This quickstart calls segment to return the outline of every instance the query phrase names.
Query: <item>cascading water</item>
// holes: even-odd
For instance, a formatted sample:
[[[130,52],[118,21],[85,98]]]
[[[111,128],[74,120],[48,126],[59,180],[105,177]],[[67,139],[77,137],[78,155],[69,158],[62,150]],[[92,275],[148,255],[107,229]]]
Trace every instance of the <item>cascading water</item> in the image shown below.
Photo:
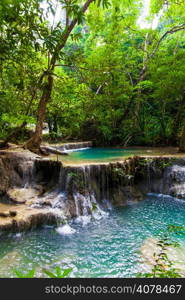
[[[132,176],[129,177],[126,173],[126,169],[130,171],[129,167],[124,167],[128,162],[109,164],[74,166],[64,166],[59,162],[55,162],[37,161],[35,169],[36,179],[36,184],[43,184],[44,183],[46,191],[39,197],[37,197],[35,202],[32,207],[41,205],[49,205],[58,216],[61,209],[61,220],[64,221],[64,215],[67,219],[76,218],[78,222],[87,223],[93,218],[98,219],[106,215],[108,211],[112,208],[112,204],[121,205],[127,205],[127,199],[125,199],[125,191],[130,194],[132,193]],[[53,175],[52,177],[48,176],[49,171]],[[130,195],[130,199],[132,199],[132,195]],[[52,190],[50,187],[52,183]]]
[[[173,196],[182,198],[185,193],[184,180],[185,182],[185,162],[179,159],[176,163],[167,158],[160,158],[150,159],[137,157],[133,157],[120,162],[70,166],[63,166],[60,161],[54,161],[47,159],[38,159],[24,160],[14,166],[16,173],[14,179],[19,174],[20,179],[16,181],[22,184],[11,185],[7,193],[10,199],[17,198],[23,199],[30,208],[42,209],[45,213],[50,212],[58,217],[61,223],[65,223],[72,219],[77,219],[77,221],[87,222],[93,218],[100,218],[106,214],[113,206],[125,206],[142,200],[145,194],[149,192],[164,194],[169,194]]]
[[[91,218],[95,216],[99,218],[104,215],[104,214],[97,201],[92,188],[91,185],[90,167],[72,168],[74,167],[63,167],[60,163],[60,170],[56,172],[57,166],[56,164],[53,164],[53,177],[45,176],[47,163],[44,161],[37,161],[35,169],[35,180],[32,186],[33,190],[38,189],[38,185],[42,184],[46,190],[41,196],[35,194],[34,200],[31,205],[32,208],[42,208],[47,207],[47,211],[48,210],[55,214],[60,221],[58,226],[61,227],[60,223],[66,223],[66,221],[72,218],[76,218],[78,222],[85,224],[90,222]],[[51,184],[52,179],[52,190],[49,188]],[[28,191],[29,185],[24,189]],[[67,227],[63,228],[68,231]],[[60,232],[64,232],[61,228]]]
[[[79,207],[79,199],[78,194],[75,194],[74,196],[75,204],[76,212],[76,216],[79,217],[80,216]]]

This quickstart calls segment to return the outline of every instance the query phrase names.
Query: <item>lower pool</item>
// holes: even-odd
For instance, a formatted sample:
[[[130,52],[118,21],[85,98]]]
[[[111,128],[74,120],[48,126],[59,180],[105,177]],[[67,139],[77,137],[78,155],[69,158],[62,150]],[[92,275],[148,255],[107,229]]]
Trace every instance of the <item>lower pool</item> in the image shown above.
[[[73,269],[70,277],[135,277],[136,273],[141,271],[143,261],[141,255],[141,247],[145,244],[147,247],[147,240],[153,238],[157,238],[167,232],[167,227],[169,224],[180,225],[185,225],[185,202],[182,200],[176,200],[171,197],[165,197],[161,195],[150,195],[142,202],[124,207],[110,210],[102,219],[92,221],[84,226],[80,223],[71,222],[70,226],[77,231],[72,234],[62,234],[56,231],[55,227],[47,227],[21,234],[0,235],[0,277],[16,277],[12,270],[16,269],[24,271],[35,268],[38,276],[42,276],[42,268],[48,268],[52,271],[55,266],[59,266],[64,269],[70,267]],[[181,244],[182,258],[185,253],[185,235],[179,236],[171,233],[170,236]]]

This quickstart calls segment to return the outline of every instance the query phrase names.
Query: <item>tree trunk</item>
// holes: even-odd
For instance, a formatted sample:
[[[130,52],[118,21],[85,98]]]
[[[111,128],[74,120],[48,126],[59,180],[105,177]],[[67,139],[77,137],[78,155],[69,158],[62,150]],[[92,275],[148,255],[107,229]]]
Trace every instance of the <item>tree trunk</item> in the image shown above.
[[[134,124],[136,128],[140,128],[141,133],[143,131],[141,118],[140,117],[140,113],[142,105],[142,98],[141,100],[142,92],[141,87],[140,87],[137,89],[136,104],[134,119]],[[147,51],[148,45],[148,39],[149,33],[146,33],[145,37],[143,53],[143,66],[138,79],[137,84],[139,84],[145,80],[147,70],[148,62],[148,55]]]
[[[38,113],[38,117],[35,131],[34,135],[27,142],[24,146],[24,148],[28,149],[33,152],[38,153],[42,153],[42,151],[40,148],[41,143],[42,141],[42,137],[43,123],[45,119],[46,107],[49,100],[50,100],[52,88],[53,86],[53,78],[51,74],[49,74],[47,79],[47,83],[45,84],[43,88],[43,92],[39,103]]]
[[[24,146],[24,148],[28,149],[33,152],[38,153],[43,153],[43,152],[40,147],[42,141],[42,137],[43,123],[45,119],[45,116],[47,104],[50,99],[53,86],[53,78],[51,74],[54,71],[56,62],[58,58],[60,52],[64,47],[73,29],[78,22],[78,18],[75,17],[71,22],[70,24],[66,24],[66,28],[65,29],[61,35],[61,38],[55,48],[51,60],[49,58],[48,65],[48,70],[44,72],[43,71],[42,80],[46,75],[47,73],[48,79],[47,83],[43,88],[43,90],[41,98],[39,103],[37,124],[34,135],[32,137]],[[84,4],[81,10],[81,13],[85,13],[89,6],[95,0],[87,0]]]
[[[181,137],[180,141],[179,152],[185,152],[185,120],[184,123]]]

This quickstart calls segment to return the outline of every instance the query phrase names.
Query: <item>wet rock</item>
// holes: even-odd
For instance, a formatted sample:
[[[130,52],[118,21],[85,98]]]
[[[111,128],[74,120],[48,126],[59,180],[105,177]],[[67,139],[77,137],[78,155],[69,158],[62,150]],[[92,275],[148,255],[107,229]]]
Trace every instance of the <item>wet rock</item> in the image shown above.
[[[0,217],[6,218],[10,216],[9,212],[0,212]]]
[[[6,194],[9,200],[15,203],[20,204],[24,204],[26,202],[26,198],[24,197],[26,197],[25,193],[26,193],[25,189],[9,189]]]
[[[49,160],[35,160],[34,167],[34,182],[36,183],[37,187],[38,185],[44,189],[44,191],[47,191],[49,189],[54,188],[55,185],[57,185],[59,179],[60,173],[61,168],[62,166],[61,162]]]
[[[35,186],[37,187],[32,186],[34,187],[22,188],[15,188],[9,189],[6,193],[5,197],[10,201],[17,204],[23,204],[27,202],[29,203],[30,201],[43,194],[43,188],[39,187]]]
[[[42,205],[47,206],[53,207],[52,206],[52,202],[49,200],[43,200],[42,203]]]
[[[15,217],[17,214],[17,212],[12,210],[10,211],[9,212],[10,217]]]
[[[11,152],[0,151],[0,191],[2,192],[6,192],[9,188],[14,187],[20,187],[24,185],[30,178],[31,180],[31,175],[34,163],[34,158],[35,156],[27,152]]]
[[[9,217],[14,217],[18,214],[17,213],[16,211],[2,211],[4,212],[0,212],[0,217],[6,218]]]
[[[4,218],[5,217],[0,217],[0,231],[3,232],[19,232],[28,230],[33,229],[42,225],[57,224],[58,220],[59,220],[59,216],[54,213],[54,210],[53,212],[48,210],[49,209],[29,209],[25,206],[22,205],[17,207],[15,212],[14,210],[14,217],[9,214]],[[15,214],[16,211],[16,215]]]

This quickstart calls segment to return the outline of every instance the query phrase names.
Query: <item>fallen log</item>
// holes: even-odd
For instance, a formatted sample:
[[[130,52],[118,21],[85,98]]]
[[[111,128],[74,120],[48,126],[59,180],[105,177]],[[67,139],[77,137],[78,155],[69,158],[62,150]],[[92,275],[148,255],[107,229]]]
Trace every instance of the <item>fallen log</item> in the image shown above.
[[[41,146],[41,148],[43,151],[47,151],[49,153],[61,155],[67,155],[69,154],[64,151],[59,150],[55,148],[47,146]]]

